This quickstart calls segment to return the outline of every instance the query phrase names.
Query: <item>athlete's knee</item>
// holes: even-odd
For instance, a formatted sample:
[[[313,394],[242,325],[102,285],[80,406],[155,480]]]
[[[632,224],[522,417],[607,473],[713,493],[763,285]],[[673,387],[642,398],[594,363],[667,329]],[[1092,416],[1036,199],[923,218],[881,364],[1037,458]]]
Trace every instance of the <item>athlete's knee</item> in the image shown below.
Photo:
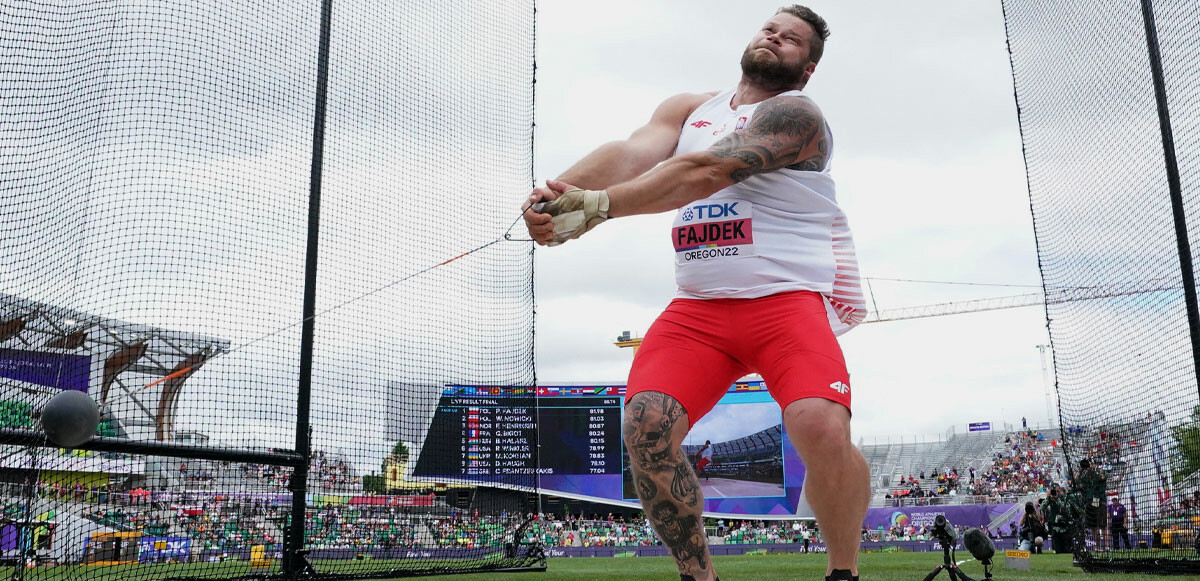
[[[832,401],[816,398],[810,398],[795,401],[788,405],[784,413],[784,421],[789,433],[796,443],[801,453],[809,452],[820,454],[833,451],[850,444],[849,414],[845,407]]]
[[[626,404],[622,430],[623,441],[634,465],[641,469],[656,470],[682,459],[681,444],[688,428],[687,414],[677,400],[660,392],[640,392],[631,397]]]

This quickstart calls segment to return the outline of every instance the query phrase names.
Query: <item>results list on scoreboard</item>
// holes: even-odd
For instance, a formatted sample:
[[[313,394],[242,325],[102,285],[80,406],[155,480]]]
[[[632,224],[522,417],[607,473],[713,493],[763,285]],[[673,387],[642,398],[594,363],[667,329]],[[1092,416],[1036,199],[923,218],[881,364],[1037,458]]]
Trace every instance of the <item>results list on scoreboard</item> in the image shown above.
[[[621,446],[620,429],[622,396],[612,387],[560,388],[554,392],[526,388],[496,387],[457,387],[441,398],[434,423],[447,431],[435,430],[442,433],[458,433],[457,443],[447,437],[452,448],[442,459],[442,466],[460,466],[461,474],[474,476],[600,474],[621,474]]]

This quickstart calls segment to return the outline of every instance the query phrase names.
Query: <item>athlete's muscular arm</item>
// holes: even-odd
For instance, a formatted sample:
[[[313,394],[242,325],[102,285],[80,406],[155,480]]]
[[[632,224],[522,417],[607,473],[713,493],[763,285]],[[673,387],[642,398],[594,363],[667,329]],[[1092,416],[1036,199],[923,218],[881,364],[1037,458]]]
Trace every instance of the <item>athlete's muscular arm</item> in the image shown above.
[[[607,143],[583,158],[560,176],[558,180],[586,189],[601,189],[635,178],[671,156],[678,142],[682,126],[690,114],[711,96],[706,94],[680,94],[667,99],[658,106],[648,123],[631,134],[626,140]]]
[[[681,94],[669,98],[658,106],[648,123],[634,132],[625,140],[607,143],[586,156],[561,175],[557,180],[549,180],[545,186],[534,189],[524,206],[527,210],[534,203],[554,200],[564,191],[575,187],[596,190],[633,179],[665,160],[674,153],[683,125],[694,110],[710,98],[713,94]],[[541,243],[552,235],[551,215],[525,211],[524,218],[530,235]]]
[[[609,187],[607,191],[610,199],[609,217],[654,213],[677,209],[693,201],[705,198],[724,188],[744,180],[753,175],[783,168],[818,171],[824,167],[828,150],[824,119],[819,109],[809,99],[795,96],[777,96],[762,102],[758,107],[749,125],[743,130],[730,133],[707,150],[676,156],[637,178]]]

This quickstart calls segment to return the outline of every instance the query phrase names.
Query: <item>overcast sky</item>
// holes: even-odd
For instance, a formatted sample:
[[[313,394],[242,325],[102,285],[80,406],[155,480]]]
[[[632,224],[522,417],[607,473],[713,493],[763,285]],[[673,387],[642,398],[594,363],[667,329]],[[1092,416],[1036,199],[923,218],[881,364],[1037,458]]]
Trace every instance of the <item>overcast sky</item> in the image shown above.
[[[869,285],[879,310],[1038,292],[1040,283],[1001,8],[998,1],[929,0],[908,2],[815,0],[807,4],[828,20],[832,35],[807,92],[823,110],[834,132],[833,174],[838,184],[838,200],[850,219],[863,275],[878,278],[971,282],[1029,286],[966,286],[874,280]],[[673,94],[724,89],[737,83],[740,51],[781,2],[685,2],[614,0],[604,4],[543,0],[538,2],[536,178],[554,177],[601,143],[625,137],[644,122],[658,103]],[[841,337],[854,388],[854,438],[933,436],[977,421],[1047,423],[1047,405],[1038,345],[1048,343],[1042,307],[863,325]],[[576,242],[535,252],[538,378],[543,385],[561,381],[625,381],[632,357],[612,344],[621,331],[642,335],[674,294],[672,249],[667,237],[671,216],[667,214],[610,221]]]
[[[36,203],[10,215],[10,244],[42,247],[43,253],[8,252],[4,291],[121,320],[210,335],[232,343],[235,353],[209,363],[186,390],[181,424],[209,431],[219,417],[270,437],[290,441],[288,420],[297,318],[307,195],[309,78],[294,72],[312,64],[310,29],[291,25],[313,14],[307,9],[249,22],[280,34],[227,30],[220,17],[185,34],[229,40],[222,71],[244,69],[268,55],[282,60],[277,75],[262,77],[268,118],[218,96],[244,88],[238,75],[221,75],[230,85],[212,84],[206,69],[179,66],[179,83],[163,81],[141,66],[113,81],[116,88],[153,88],[143,110],[119,109],[85,150],[47,124],[58,119],[30,113],[4,143],[17,148],[37,135],[48,159],[95,150],[96,163],[122,166],[99,191],[122,194],[127,204],[68,205],[46,215]],[[461,131],[434,104],[449,100],[448,110],[512,110],[484,125],[523,137],[527,69],[513,68],[530,39],[523,8],[496,3],[478,11],[445,10],[418,19],[405,11],[421,7],[398,3],[377,22],[404,22],[405,35],[346,16],[335,57],[360,65],[335,68],[330,137],[326,144],[323,234],[320,338],[330,341],[314,371],[316,383],[340,394],[368,389],[378,399],[357,404],[377,416],[394,409],[380,386],[395,381],[524,381],[492,373],[494,362],[524,369],[522,353],[491,354],[495,361],[478,359],[504,329],[488,316],[520,328],[528,310],[520,295],[496,303],[485,278],[468,276],[489,257],[516,263],[527,247],[517,243],[498,245],[470,260],[399,286],[397,280],[448,257],[436,239],[413,245],[387,263],[357,260],[371,249],[402,247],[389,225],[410,210],[429,212],[429,231],[454,229],[465,251],[498,233],[433,209],[479,175],[487,176],[487,190],[513,196],[512,215],[478,220],[488,225],[516,218],[528,152]],[[869,287],[874,306],[886,309],[1036,292],[1040,284],[1000,2],[823,0],[811,3],[832,27],[825,56],[807,90],[833,126],[838,197],[854,231],[862,272],[869,277],[1017,285],[967,286],[874,280]],[[737,83],[740,52],[781,2],[643,1],[576,2],[538,1],[535,177],[549,179],[605,141],[625,138],[671,94],[725,89]],[[976,421],[1047,422],[1039,344],[1048,343],[1042,308],[1032,308],[864,325],[841,338],[854,386],[855,438],[934,436]],[[668,214],[612,220],[579,241],[535,251],[538,382],[624,382],[632,356],[612,343],[622,330],[641,335],[675,294]],[[38,156],[10,156],[13,167],[42,164],[37,172],[14,171],[29,199],[53,199],[84,172],[61,171]],[[425,66],[443,92],[405,91],[398,107],[378,107],[383,89],[357,79],[385,79],[415,62]],[[206,385],[250,386],[231,414],[207,402],[229,402],[201,388]],[[317,412],[317,425],[345,429],[343,400],[330,396]],[[31,69],[11,71],[49,99],[60,88]],[[378,417],[352,425],[353,440],[381,442]],[[438,136],[409,146],[397,127],[437,128]],[[150,129],[188,117],[196,124],[174,126],[168,147]],[[439,311],[433,296],[453,285],[456,309]],[[389,356],[396,337],[420,347],[405,359]],[[176,102],[177,93],[190,96],[185,115],[149,105]],[[324,311],[365,289],[381,290],[343,309]],[[79,124],[96,111],[80,92]],[[162,50],[150,54],[192,62],[192,55]],[[231,292],[243,297],[240,310],[224,307]],[[102,262],[117,248],[127,249],[119,263]],[[390,139],[367,135],[366,126],[390,131]],[[465,196],[482,209],[496,197]],[[196,232],[191,238],[168,239],[167,231]],[[186,196],[187,204],[163,204],[171,195]],[[150,38],[165,46],[173,37],[163,32]],[[225,143],[259,144],[249,153]],[[145,54],[140,49],[124,55],[133,64]],[[65,268],[43,268],[49,259],[64,261]],[[257,195],[270,187],[280,192],[278,199]],[[457,147],[426,150],[429,141]],[[405,376],[411,368],[430,377]]]

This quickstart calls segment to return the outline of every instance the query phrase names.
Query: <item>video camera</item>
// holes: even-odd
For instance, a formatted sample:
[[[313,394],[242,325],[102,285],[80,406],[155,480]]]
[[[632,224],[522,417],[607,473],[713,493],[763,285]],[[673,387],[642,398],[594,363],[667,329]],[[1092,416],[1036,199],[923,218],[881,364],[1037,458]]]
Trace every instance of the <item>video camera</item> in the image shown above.
[[[939,514],[935,517],[931,532],[941,545],[944,556],[944,564],[935,568],[925,577],[923,581],[933,581],[941,571],[946,571],[952,581],[974,581],[958,568],[954,558],[954,548],[958,540],[957,532],[944,515]],[[995,546],[983,531],[977,528],[972,528],[963,535],[964,545],[983,566],[986,580],[992,579],[990,568],[995,552]]]
[[[944,515],[939,514],[935,517],[931,532],[933,535],[941,544],[945,549],[954,546],[957,541],[957,533],[953,526],[948,521]]]

